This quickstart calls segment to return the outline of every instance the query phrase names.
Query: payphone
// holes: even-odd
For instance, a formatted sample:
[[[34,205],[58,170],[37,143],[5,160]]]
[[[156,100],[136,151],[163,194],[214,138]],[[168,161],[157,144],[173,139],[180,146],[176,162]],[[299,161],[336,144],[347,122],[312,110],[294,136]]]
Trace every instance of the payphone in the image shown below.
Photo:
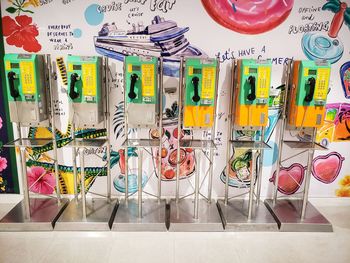
[[[52,230],[58,218],[69,202],[67,199],[62,198],[59,189],[59,181],[56,134],[55,121],[53,110],[53,89],[52,64],[50,55],[26,54],[6,54],[4,58],[6,81],[7,96],[10,113],[10,121],[16,124],[17,128],[16,139],[3,145],[3,147],[14,148],[18,151],[17,160],[21,168],[20,172],[22,185],[23,199],[4,216],[0,221],[0,231],[45,231]],[[33,148],[40,147],[51,146],[52,146],[52,157],[46,156],[51,159],[53,164],[54,180],[56,184],[52,192],[55,192],[56,198],[48,194],[43,195],[38,189],[37,184],[40,184],[40,178],[34,182],[28,179],[27,172],[27,157]],[[42,138],[30,138],[23,136],[24,128],[29,126],[46,127],[50,127],[52,138],[45,136]],[[38,192],[38,196],[30,196],[30,192],[34,195]],[[41,177],[47,173],[45,172]]]
[[[330,74],[330,63],[326,61],[313,61],[305,60],[303,61],[295,61],[292,74],[292,84],[288,112],[288,125],[296,127],[304,127],[317,128],[323,126],[324,119]]]
[[[39,123],[48,119],[47,104],[47,91],[44,64],[44,55],[28,54],[6,54],[4,58],[7,90],[11,122],[26,124],[33,126],[39,125]]]
[[[69,55],[67,59],[68,69],[68,91],[69,101],[73,104],[75,123],[83,127],[93,127],[99,124],[103,119],[103,105],[101,97],[102,97],[102,71],[101,73],[102,66],[101,58],[96,56],[77,56]]]
[[[236,91],[235,92],[236,96],[235,101],[235,114],[234,118],[235,120],[234,125],[239,127],[243,130],[252,129],[266,126],[268,118],[268,108],[271,72],[271,61],[269,60],[242,59],[238,61],[238,73],[235,87]]]
[[[276,162],[276,168],[273,179],[273,198],[265,200],[266,206],[276,220],[281,231],[291,232],[292,231],[316,231],[329,232],[333,231],[331,223],[308,201],[308,198],[315,150],[320,151],[328,149],[315,142],[316,136],[317,128],[323,125],[326,107],[326,101],[329,88],[329,81],[331,68],[329,61],[318,61],[304,60],[302,61],[293,61],[285,69],[285,100],[281,109],[281,126],[279,130],[278,156]],[[304,174],[303,189],[301,198],[288,198],[285,196],[280,199],[278,195],[280,185],[280,181],[284,172],[290,170],[286,165],[286,160],[292,163],[295,157],[306,160],[306,164]],[[291,131],[296,129],[299,130],[298,136],[292,135]],[[288,151],[283,151],[284,145],[288,146]],[[300,157],[307,154],[307,158]]]
[[[127,122],[130,127],[156,127],[158,111],[158,89],[157,87],[158,83],[157,79],[158,61],[156,57],[127,56],[125,59],[124,69],[125,73],[125,92],[126,110]]]
[[[229,100],[229,111],[228,116],[231,116],[228,121],[227,131],[226,160],[226,167],[222,175],[225,182],[225,191],[224,200],[219,200],[218,203],[225,230],[230,231],[244,230],[273,231],[278,230],[277,225],[274,219],[262,203],[260,199],[264,155],[264,151],[271,148],[265,141],[265,130],[268,120],[268,114],[271,72],[272,65],[270,60],[242,59],[232,61],[231,82],[231,89],[228,90]],[[237,192],[236,188],[250,188],[246,193],[241,193]],[[240,197],[246,194],[248,195],[248,200]],[[230,194],[230,186],[235,186],[232,190],[233,194]],[[245,135],[241,136],[241,130]]]
[[[213,59],[208,59],[188,58],[185,62],[185,72],[184,117],[183,124],[185,128],[208,128],[213,127],[215,107],[216,85],[217,60]]]

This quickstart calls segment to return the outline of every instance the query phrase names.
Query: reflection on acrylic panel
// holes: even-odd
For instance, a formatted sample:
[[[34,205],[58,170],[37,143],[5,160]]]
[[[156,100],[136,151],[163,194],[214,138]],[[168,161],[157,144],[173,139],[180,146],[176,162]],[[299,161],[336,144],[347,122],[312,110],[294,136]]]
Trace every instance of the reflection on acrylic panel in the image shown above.
[[[283,23],[289,15],[293,7],[294,0],[263,0],[257,1],[235,0],[202,0],[202,3],[205,9],[211,17],[214,20],[221,25],[233,31],[245,34],[259,34],[273,29]]]
[[[249,188],[251,180],[252,162],[252,151],[245,149],[235,149],[234,155],[232,157],[229,162],[230,166],[229,179],[228,177],[229,186],[237,188]],[[222,172],[220,176],[221,181],[224,183],[226,182],[226,167]]]
[[[178,138],[179,134],[178,130],[177,125],[173,124],[174,125],[168,125],[163,128],[162,140],[163,144],[161,152],[162,161],[161,165],[162,181],[172,181],[176,179],[177,156],[178,146]],[[180,149],[180,180],[182,179],[189,178],[193,173],[195,169],[195,154],[193,148],[187,148],[185,149]],[[192,135],[190,131],[186,130],[181,130],[180,139],[183,140],[190,139]],[[154,149],[153,152],[154,168],[158,167],[159,158],[158,160],[159,153],[159,149]],[[150,137],[154,139],[159,138],[158,130],[150,130]]]

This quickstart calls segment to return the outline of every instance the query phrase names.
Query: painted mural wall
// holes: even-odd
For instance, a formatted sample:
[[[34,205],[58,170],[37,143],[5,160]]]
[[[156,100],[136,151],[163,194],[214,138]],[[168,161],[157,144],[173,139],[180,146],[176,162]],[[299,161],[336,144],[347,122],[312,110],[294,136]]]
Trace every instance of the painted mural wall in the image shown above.
[[[194,133],[188,130],[178,131],[176,127],[178,110],[177,96],[179,60],[181,56],[218,57],[221,63],[217,117],[217,130],[214,136],[218,146],[214,159],[213,196],[223,196],[225,178],[229,175],[230,193],[239,195],[246,192],[250,184],[251,152],[234,149],[230,164],[230,175],[225,174],[225,162],[227,135],[228,92],[230,88],[230,62],[236,58],[271,58],[273,65],[268,126],[265,139],[272,149],[264,152],[262,196],[271,195],[278,151],[276,133],[279,127],[280,101],[283,68],[290,60],[307,59],[324,59],[333,63],[325,124],[318,132],[316,140],[328,147],[329,151],[316,152],[312,167],[311,196],[350,196],[350,0],[270,0],[254,1],[232,0],[106,0],[100,1],[84,0],[11,0],[1,2],[3,30],[5,51],[9,53],[50,53],[54,59],[57,78],[54,108],[58,129],[59,162],[61,193],[73,194],[73,182],[71,150],[63,147],[71,141],[73,132],[79,138],[97,138],[105,135],[104,128],[71,130],[72,110],[68,107],[66,60],[67,54],[82,55],[103,55],[110,58],[110,78],[111,88],[112,158],[111,162],[114,194],[122,194],[125,190],[125,169],[124,162],[126,154],[130,157],[129,193],[137,190],[136,170],[137,151],[131,149],[126,153],[120,147],[124,140],[123,95],[123,75],[122,62],[125,55],[132,54],[162,56],[164,60],[164,84],[165,88],[163,117],[165,126],[162,136],[156,130],[131,131],[132,135],[153,138],[162,137],[162,174],[155,173],[157,151],[148,150],[144,156],[143,184],[147,192],[155,191],[157,177],[162,175],[164,196],[173,196],[175,191],[176,157],[177,152],[176,141],[178,137],[208,137],[207,133]],[[50,195],[56,190],[50,159],[52,144],[28,151],[28,179],[33,182],[46,172],[31,190]],[[279,191],[281,195],[299,194],[302,190],[306,166],[304,154],[285,161],[280,174]],[[106,173],[97,155],[104,158],[106,152],[104,148],[95,151],[87,150],[89,156],[86,171],[86,184],[92,192],[106,193]],[[181,194],[191,193],[193,185],[193,174],[196,169],[194,150],[189,149],[181,151]],[[47,128],[29,128],[28,137],[51,137],[51,130]],[[309,135],[295,131],[291,136],[298,140],[304,140]],[[112,41],[116,35],[128,38],[135,37],[133,41]],[[207,168],[204,161],[201,166],[202,180]],[[283,155],[294,155],[289,148]],[[207,189],[205,181],[201,189]],[[245,137],[245,132],[237,134]]]

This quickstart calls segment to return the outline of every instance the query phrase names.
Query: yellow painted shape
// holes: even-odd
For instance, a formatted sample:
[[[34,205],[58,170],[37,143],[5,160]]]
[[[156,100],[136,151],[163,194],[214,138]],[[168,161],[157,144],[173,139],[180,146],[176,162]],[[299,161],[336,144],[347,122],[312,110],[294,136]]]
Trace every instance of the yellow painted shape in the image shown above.
[[[154,64],[142,64],[141,68],[142,70],[142,96],[145,97],[152,97],[155,95],[154,92],[155,79],[154,78],[155,69]]]
[[[82,69],[83,95],[86,96],[96,96],[97,85],[96,84],[96,65],[94,64],[84,64],[82,65]]]
[[[315,100],[326,100],[327,98],[329,82],[330,73],[330,69],[328,68],[319,68],[317,72],[317,76],[315,88],[314,97]]]
[[[209,128],[213,126],[214,120],[214,107],[212,106],[186,106],[184,109],[184,126],[187,127],[194,127]]]
[[[6,62],[5,60],[5,70],[11,70],[11,62],[7,60]]]
[[[204,99],[210,99],[210,100],[214,99],[215,87],[215,77],[216,71],[215,67],[205,67],[203,68],[202,81],[201,98]]]
[[[21,61],[20,64],[21,82],[22,86],[22,90],[24,94],[29,94],[34,95],[36,92],[35,82],[34,67],[34,63],[31,61]]]
[[[256,97],[261,99],[262,98],[268,99],[267,98],[269,97],[270,81],[271,69],[272,68],[268,67],[259,66],[258,71],[258,77],[256,91]]]
[[[265,126],[267,125],[268,115],[268,105],[239,105],[236,107],[235,116],[235,125],[242,126]],[[264,114],[264,119],[262,124],[260,118],[260,117],[262,113]]]
[[[60,176],[62,177],[66,187],[66,192],[64,192],[61,186],[60,184],[60,187],[61,193],[70,194],[74,194],[74,182],[73,173],[71,172],[60,172]]]

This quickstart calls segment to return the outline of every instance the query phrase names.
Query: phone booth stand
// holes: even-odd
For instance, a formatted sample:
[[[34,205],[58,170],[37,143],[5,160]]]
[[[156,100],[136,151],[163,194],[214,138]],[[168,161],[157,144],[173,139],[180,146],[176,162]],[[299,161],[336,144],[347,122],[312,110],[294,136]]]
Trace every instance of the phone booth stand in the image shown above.
[[[137,56],[127,56],[124,60],[124,94],[125,140],[123,144],[125,155],[125,176],[124,174],[125,198],[120,202],[112,227],[112,231],[167,231],[166,222],[166,200],[162,199],[161,190],[161,163],[162,137],[163,129],[162,122],[163,108],[162,104],[163,90],[163,62],[162,58]],[[144,176],[143,163],[146,158],[142,158],[144,154],[158,163],[148,175]],[[151,128],[159,135],[149,139],[143,138],[138,132],[142,133],[142,129],[149,129]],[[130,162],[129,153],[133,150],[137,156],[137,169],[133,169]],[[156,193],[147,192],[146,188],[151,180],[156,180],[157,186]],[[157,156],[152,155],[152,149],[157,149]],[[132,186],[131,179],[134,175],[137,178]],[[133,174],[133,170],[138,171]],[[137,198],[132,197],[137,194]]]
[[[73,176],[75,197],[70,203],[57,222],[55,230],[72,231],[109,231],[117,209],[117,200],[112,198],[111,191],[110,152],[111,152],[110,141],[110,125],[109,96],[110,88],[108,79],[108,58],[72,56],[67,57],[69,81],[68,84],[69,89],[68,94],[74,111],[72,129],[72,141],[64,147],[72,147]],[[86,182],[87,174],[87,170],[85,166],[86,151],[90,149],[100,149],[106,145],[106,158],[93,154],[105,163],[101,171],[93,175],[88,184]],[[94,128],[103,121],[105,132],[105,138],[86,138],[75,135],[76,127]],[[87,198],[86,196],[92,184],[101,173],[107,174],[107,195],[90,192],[90,194],[99,196],[99,198]],[[79,157],[80,163],[80,170],[77,166],[77,157]]]
[[[323,61],[295,61],[289,64],[285,71],[286,81],[286,94],[281,116],[281,126],[279,136],[279,150],[276,170],[274,178],[273,199],[265,199],[265,204],[277,222],[281,232],[333,232],[332,224],[308,201],[308,197],[311,177],[312,165],[315,150],[319,151],[328,150],[325,147],[315,142],[317,128],[322,126],[324,121],[326,104],[331,66],[329,62]],[[280,197],[278,196],[280,172],[287,161],[302,154],[307,154],[307,159],[304,188],[301,199]],[[286,132],[290,133],[294,131],[305,134],[309,134],[309,138],[298,140],[291,140],[286,136]],[[282,156],[285,144],[289,153],[291,150],[299,152],[290,156]]]
[[[23,200],[19,203],[4,217],[0,221],[0,231],[49,231],[53,229],[58,218],[68,204],[68,199],[63,199],[60,194],[59,182],[55,120],[53,110],[51,59],[49,55],[15,54],[7,54],[4,59],[7,78],[8,95],[11,121],[17,124],[18,139],[4,145],[4,147],[11,147],[19,150],[19,159],[21,167],[22,181]],[[28,186],[27,175],[27,160],[28,148],[35,150],[41,147],[50,147],[53,151],[53,166],[52,171],[54,172],[56,184],[56,196],[35,194],[30,197],[30,191],[40,180],[47,172],[43,173],[35,182]],[[52,139],[44,138],[43,139],[27,138],[22,137],[22,127],[52,127]]]
[[[222,222],[216,204],[212,199],[213,158],[216,147],[214,140],[215,136],[215,123],[219,69],[219,61],[215,59],[210,59],[186,58],[186,60],[182,57],[180,63],[180,68],[178,102],[178,143],[177,158],[176,181],[176,198],[170,202],[170,222],[169,231],[223,231]],[[189,178],[182,180],[189,183],[194,191],[189,194],[184,194],[180,197],[180,165],[181,163],[180,150],[193,149],[195,153],[195,170],[194,187]],[[181,133],[182,129],[191,129],[194,131],[210,131],[210,139],[181,139]],[[202,174],[201,171],[202,157],[209,165],[208,169]],[[206,180],[208,187],[206,197],[202,189]]]
[[[232,63],[232,71],[230,95],[230,101],[228,123],[228,137],[226,159],[225,182],[225,196],[224,200],[219,200],[218,205],[226,231],[277,231],[278,229],[276,222],[264,205],[260,200],[261,181],[263,166],[263,152],[271,148],[264,142],[265,131],[265,127],[267,123],[269,91],[270,87],[271,62],[248,59],[234,60]],[[236,149],[242,149],[251,150],[251,156],[250,175],[249,182],[242,180],[242,185],[238,188],[248,189],[246,193],[241,193],[229,196],[230,179],[231,171],[231,148]],[[242,139],[236,137],[236,130],[250,131],[252,135]],[[248,200],[239,197],[248,194]],[[256,139],[256,132],[259,132],[259,137]]]

